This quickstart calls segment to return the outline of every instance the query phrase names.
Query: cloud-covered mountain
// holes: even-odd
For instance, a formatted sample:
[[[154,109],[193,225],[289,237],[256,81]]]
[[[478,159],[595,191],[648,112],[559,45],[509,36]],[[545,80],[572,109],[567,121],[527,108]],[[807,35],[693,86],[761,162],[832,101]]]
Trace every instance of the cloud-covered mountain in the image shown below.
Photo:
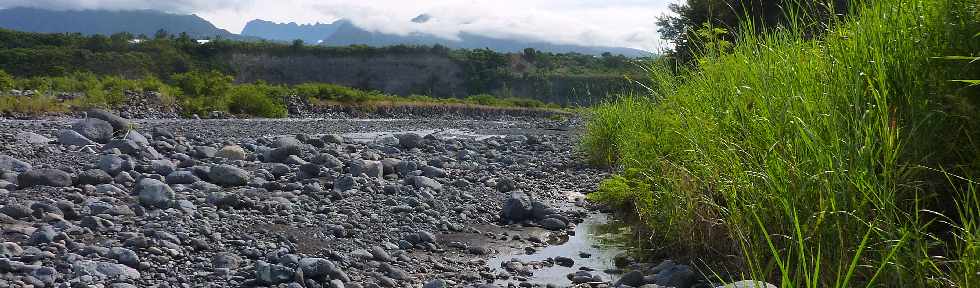
[[[324,24],[319,23],[315,24],[298,24],[294,22],[288,23],[277,23],[259,19],[255,19],[247,23],[242,32],[242,36],[251,36],[270,40],[281,41],[291,41],[296,39],[300,39],[309,44],[314,44],[334,34],[340,26],[347,22],[346,20],[339,20],[332,23]]]
[[[151,37],[159,30],[163,29],[173,34],[184,32],[194,38],[219,37],[235,39],[240,37],[230,32],[216,27],[206,20],[195,15],[183,15],[166,13],[150,10],[111,11],[105,10],[48,10],[33,8],[12,8],[0,10],[0,28],[29,32],[50,33],[56,33],[75,32],[89,35],[94,34],[103,34],[107,35],[122,32],[128,32],[136,35],[143,34]]]
[[[344,21],[335,32],[324,40],[322,44],[330,46],[345,46],[358,44],[372,46],[388,46],[401,44],[416,45],[432,45],[439,44],[450,48],[465,49],[480,49],[487,48],[500,52],[519,52],[527,48],[533,48],[537,50],[555,53],[566,53],[573,52],[582,54],[597,55],[607,52],[614,54],[620,54],[631,57],[651,56],[649,52],[636,49],[617,47],[585,46],[579,45],[549,43],[537,40],[507,39],[484,36],[466,32],[460,33],[457,40],[443,38],[430,34],[415,32],[405,35],[389,34],[365,30],[350,22]],[[406,25],[419,22],[417,17],[411,21],[406,21]]]
[[[12,8],[0,10],[0,28],[30,32],[53,33],[76,32],[86,34],[102,34],[106,35],[122,32],[151,36],[161,29],[173,34],[184,32],[195,38],[211,38],[218,37],[241,40],[258,38],[276,41],[289,41],[300,39],[309,44],[321,43],[328,46],[366,45],[379,47],[403,44],[410,45],[442,45],[450,48],[467,49],[480,49],[487,48],[500,52],[519,52],[526,48],[555,53],[566,53],[571,52],[593,55],[598,55],[607,52],[633,57],[650,56],[649,52],[631,48],[590,46],[550,43],[545,41],[524,39],[517,37],[486,36],[471,32],[461,32],[453,39],[423,32],[412,32],[404,35],[367,30],[346,19],[327,24],[316,24],[276,23],[257,19],[250,21],[240,35],[218,28],[206,20],[195,15],[173,14],[149,10],[49,10],[34,8]],[[411,19],[404,19],[404,25],[423,25],[433,18],[427,13]]]

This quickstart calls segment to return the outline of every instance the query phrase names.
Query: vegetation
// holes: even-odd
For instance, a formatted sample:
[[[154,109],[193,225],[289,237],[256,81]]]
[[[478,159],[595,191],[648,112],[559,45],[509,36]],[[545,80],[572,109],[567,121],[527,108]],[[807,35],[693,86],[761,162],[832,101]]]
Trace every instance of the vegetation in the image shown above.
[[[631,95],[595,108],[582,146],[596,163],[618,166],[620,173],[604,182],[592,198],[634,213],[651,229],[653,242],[676,257],[679,251],[699,258],[717,272],[730,268],[736,278],[766,280],[787,287],[980,287],[980,200],[975,179],[980,175],[980,117],[978,88],[950,80],[978,78],[977,64],[944,60],[944,55],[975,55],[980,52],[978,3],[966,0],[885,0],[852,2],[849,13],[839,19],[829,19],[821,36],[805,32],[822,18],[786,10],[787,20],[777,29],[767,29],[746,17],[733,35],[722,29],[709,31],[699,40],[694,66],[673,66],[666,60],[652,65],[649,95]]]
[[[504,98],[488,95],[477,95],[463,99],[451,98],[436,98],[422,95],[400,96],[390,95],[375,91],[366,91],[333,84],[319,83],[306,83],[293,86],[268,84],[262,81],[254,83],[235,84],[232,77],[217,71],[202,72],[196,71],[172,75],[168,84],[153,76],[135,80],[129,80],[114,76],[101,76],[91,73],[73,73],[65,76],[45,77],[15,78],[0,69],[0,106],[0,114],[16,113],[39,114],[50,112],[63,112],[73,108],[88,108],[92,107],[113,108],[125,104],[127,92],[139,93],[158,92],[163,105],[167,107],[178,105],[185,116],[197,115],[206,116],[215,111],[249,116],[273,118],[287,117],[286,98],[294,95],[305,98],[316,104],[334,104],[367,106],[381,103],[390,104],[454,104],[505,107],[544,108],[561,108],[554,104],[546,104],[538,100],[518,98]],[[12,89],[30,92],[28,96],[4,95]],[[63,94],[72,99],[62,101],[56,97]]]

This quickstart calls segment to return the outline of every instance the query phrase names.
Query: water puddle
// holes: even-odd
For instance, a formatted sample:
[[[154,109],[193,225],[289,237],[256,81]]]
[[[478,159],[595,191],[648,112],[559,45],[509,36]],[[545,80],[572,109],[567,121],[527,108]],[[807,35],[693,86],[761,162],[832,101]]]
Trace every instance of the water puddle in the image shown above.
[[[393,132],[393,131],[372,132],[352,133],[345,133],[340,135],[352,141],[364,143],[372,142],[382,137],[396,134],[415,133],[424,137],[428,135],[432,135],[444,139],[469,139],[482,140],[493,137],[503,137],[500,135],[495,135],[479,134],[469,131],[458,129],[425,129],[423,130],[413,130]]]
[[[501,264],[516,259],[522,262],[541,262],[551,258],[560,257],[567,257],[574,260],[574,264],[570,267],[555,265],[531,271],[533,275],[528,277],[530,283],[545,284],[555,284],[561,286],[573,285],[566,275],[579,271],[584,267],[591,269],[590,274],[600,276],[603,281],[616,281],[620,275],[608,273],[604,270],[615,268],[614,259],[617,255],[629,250],[628,240],[630,234],[629,225],[606,214],[598,213],[591,215],[576,226],[574,235],[570,236],[551,237],[548,241],[551,246],[542,248],[531,254],[526,254],[523,249],[515,249],[511,251],[503,251],[497,256],[488,260],[487,265],[496,272],[503,271]],[[506,284],[514,279],[498,281],[498,284]]]

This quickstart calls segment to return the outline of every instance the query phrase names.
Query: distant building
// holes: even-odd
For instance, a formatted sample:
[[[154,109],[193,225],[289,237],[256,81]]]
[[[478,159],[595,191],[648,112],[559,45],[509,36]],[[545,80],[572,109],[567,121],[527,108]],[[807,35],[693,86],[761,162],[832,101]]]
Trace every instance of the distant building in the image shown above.
[[[207,39],[199,39],[195,41],[197,42],[197,43],[202,45],[211,42],[211,40]]]

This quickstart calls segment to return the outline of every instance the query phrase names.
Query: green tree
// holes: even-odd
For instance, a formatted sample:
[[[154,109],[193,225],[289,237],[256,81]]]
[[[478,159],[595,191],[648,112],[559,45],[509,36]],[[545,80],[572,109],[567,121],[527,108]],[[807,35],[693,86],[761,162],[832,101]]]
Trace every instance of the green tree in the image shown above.
[[[10,90],[14,88],[15,83],[13,77],[9,74],[2,70],[0,70],[0,95],[5,94]]]

